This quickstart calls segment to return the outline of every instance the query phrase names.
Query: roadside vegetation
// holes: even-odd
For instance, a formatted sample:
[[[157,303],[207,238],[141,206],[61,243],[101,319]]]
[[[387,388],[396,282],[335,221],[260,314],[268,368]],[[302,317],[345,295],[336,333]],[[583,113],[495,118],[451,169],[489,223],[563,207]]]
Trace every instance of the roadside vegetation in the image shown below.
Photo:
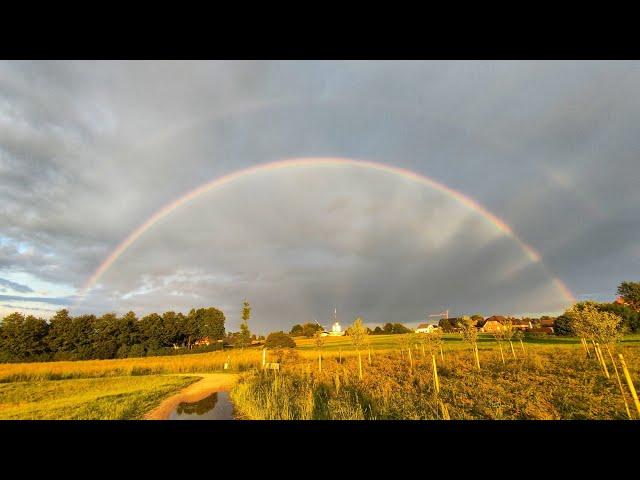
[[[59,381],[31,381],[0,384],[0,419],[31,419],[36,420],[55,419],[80,420],[139,419],[163,399],[198,380],[198,377],[158,376],[137,377],[93,378]]]
[[[479,351],[482,369],[477,368],[475,353],[471,348],[448,350],[445,343],[444,362],[436,352],[423,354],[419,344],[413,344],[411,361],[407,351],[373,352],[371,364],[362,361],[363,374],[360,380],[358,356],[344,356],[340,362],[336,356],[324,356],[321,369],[317,368],[318,360],[300,356],[282,365],[280,373],[257,370],[246,372],[230,393],[236,409],[243,418],[258,419],[573,419],[628,419],[624,400],[615,381],[604,376],[598,363],[585,355],[581,348],[564,348],[557,346],[527,345],[526,355],[516,350],[516,358],[506,354],[504,364],[497,347]],[[636,347],[618,347],[618,351],[624,354],[633,378],[639,378],[640,352]],[[628,403],[633,402],[626,386],[624,392]],[[633,419],[640,416],[632,411]]]

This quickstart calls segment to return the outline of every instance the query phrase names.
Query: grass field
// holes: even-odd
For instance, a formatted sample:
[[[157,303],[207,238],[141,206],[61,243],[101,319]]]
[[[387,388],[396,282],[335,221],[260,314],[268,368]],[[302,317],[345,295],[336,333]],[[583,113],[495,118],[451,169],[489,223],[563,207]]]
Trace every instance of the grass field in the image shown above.
[[[578,338],[572,337],[543,336],[541,337],[530,337],[523,340],[524,345],[539,346],[550,346],[582,348]],[[369,335],[372,351],[386,351],[395,350],[399,348],[402,335]],[[350,352],[353,348],[349,336],[335,337],[324,337],[325,343],[323,350],[328,353]],[[451,333],[442,335],[446,348],[453,349],[468,349],[460,334]],[[495,348],[496,343],[494,337],[489,334],[479,334],[478,341],[478,348],[487,350]],[[306,352],[316,349],[314,340],[296,336],[295,341],[300,352]],[[624,337],[620,344],[624,346],[640,346],[640,334],[632,334]]]
[[[505,360],[503,364],[497,347],[493,348],[491,342],[485,342],[485,348],[480,350],[481,370],[477,370],[471,352],[462,348],[464,344],[445,344],[444,359],[437,353],[439,392],[435,389],[432,356],[423,357],[419,349],[415,349],[411,361],[407,352],[374,350],[369,365],[368,354],[363,355],[363,378],[359,380],[357,361],[352,355],[344,356],[340,363],[335,356],[326,356],[320,373],[316,361],[298,361],[283,365],[279,375],[263,371],[252,371],[244,374],[231,393],[236,409],[246,419],[444,419],[628,419],[625,404],[610,363],[611,378],[606,378],[594,357],[587,358],[579,344],[546,342],[526,345],[524,352],[518,346],[515,359],[505,348]],[[633,380],[639,382],[640,351],[632,341],[618,346],[616,351],[624,353]],[[625,396],[634,419],[640,418],[634,407],[629,391],[625,385]]]
[[[258,369],[262,359],[261,348],[184,355],[106,360],[0,364],[0,419],[111,419],[140,418],[164,399],[196,379],[170,375],[223,371],[224,362],[229,362],[231,372],[245,372],[231,396],[243,417],[259,419],[318,418],[423,419],[442,418],[442,401],[452,418],[467,419],[626,418],[622,397],[615,380],[605,378],[593,358],[587,359],[578,338],[552,337],[525,338],[522,347],[516,342],[517,359],[512,358],[505,345],[506,364],[502,363],[496,341],[489,335],[480,335],[478,344],[482,371],[475,370],[470,348],[458,334],[445,334],[442,357],[437,356],[441,390],[439,396],[434,396],[432,366],[414,345],[412,366],[409,362],[406,349],[401,351],[401,335],[370,336],[372,362],[368,363],[368,349],[363,352],[364,379],[358,380],[356,354],[349,337],[327,337],[323,350],[323,372],[317,372],[317,349],[312,339],[296,338],[297,348],[283,358],[279,352],[268,351],[267,361],[281,361],[281,375],[266,374]],[[640,334],[626,337],[615,348],[624,353],[631,376],[640,388]]]
[[[139,419],[164,398],[197,381],[197,377],[156,376],[73,379],[68,380],[15,382],[0,384],[0,419],[32,419],[36,420],[51,419],[66,419],[73,420],[92,419],[96,420],[119,419]]]

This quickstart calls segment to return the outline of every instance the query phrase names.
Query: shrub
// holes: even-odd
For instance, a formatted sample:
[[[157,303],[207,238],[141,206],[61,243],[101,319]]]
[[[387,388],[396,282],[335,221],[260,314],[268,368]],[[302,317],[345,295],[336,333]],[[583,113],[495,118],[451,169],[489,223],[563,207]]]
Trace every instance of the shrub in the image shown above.
[[[134,357],[141,357],[145,356],[145,349],[143,345],[138,343],[139,344],[133,344],[130,348],[128,352],[127,356],[131,358]]]
[[[269,334],[265,342],[265,348],[295,348],[296,346],[295,342],[290,336],[280,330],[279,332],[274,332]]]
[[[560,316],[556,318],[554,330],[554,333],[559,336],[576,336],[571,325],[571,320],[568,316],[564,315],[560,315]]]

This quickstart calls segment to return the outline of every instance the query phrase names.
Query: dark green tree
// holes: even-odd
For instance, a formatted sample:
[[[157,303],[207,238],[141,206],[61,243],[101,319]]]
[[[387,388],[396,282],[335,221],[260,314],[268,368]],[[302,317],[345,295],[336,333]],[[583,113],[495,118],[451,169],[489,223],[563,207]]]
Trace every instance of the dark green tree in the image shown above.
[[[575,332],[573,330],[572,325],[571,327],[572,322],[571,318],[566,315],[561,315],[556,318],[554,326],[554,334],[558,336],[575,336]]]
[[[163,319],[160,315],[153,313],[142,318],[139,322],[138,328],[140,337],[140,343],[144,346],[146,351],[153,352],[157,352],[165,347],[169,347],[171,343],[165,331]]]
[[[71,356],[74,346],[71,334],[72,319],[69,313],[66,309],[62,309],[55,314],[49,321],[49,329],[46,341],[48,348],[51,353],[53,358],[62,360]]]
[[[616,303],[605,303],[596,305],[599,311],[613,313],[622,318],[621,327],[623,331],[634,333],[640,332],[640,312],[627,305],[623,305]]]
[[[313,338],[316,332],[324,329],[321,326],[316,323],[306,322],[308,323],[303,324],[302,327],[302,333],[305,337],[309,338]]]
[[[411,330],[400,323],[394,323],[393,326],[393,333],[396,334],[404,334],[409,333],[412,331]]]
[[[280,330],[279,332],[273,332],[268,335],[265,342],[265,348],[295,348],[296,346],[295,342],[290,336]]]
[[[250,338],[251,334],[249,329],[248,322],[251,316],[251,308],[248,302],[246,300],[243,302],[242,315],[242,321],[240,327],[240,331],[238,336],[236,339],[236,345],[242,348],[244,348],[250,344]]]
[[[116,358],[118,351],[122,344],[119,340],[120,334],[120,322],[115,313],[108,313],[97,318],[93,324],[93,332],[91,336],[91,357],[98,359],[109,359]]]
[[[617,292],[628,305],[636,311],[640,311],[640,282],[622,281],[618,287]]]
[[[291,336],[299,336],[303,335],[303,328],[300,324],[296,324],[291,328],[290,333]]]
[[[215,308],[212,307],[199,310],[199,319],[198,317],[200,332],[202,336],[208,337],[213,341],[223,339],[225,335],[225,317],[223,312]]]

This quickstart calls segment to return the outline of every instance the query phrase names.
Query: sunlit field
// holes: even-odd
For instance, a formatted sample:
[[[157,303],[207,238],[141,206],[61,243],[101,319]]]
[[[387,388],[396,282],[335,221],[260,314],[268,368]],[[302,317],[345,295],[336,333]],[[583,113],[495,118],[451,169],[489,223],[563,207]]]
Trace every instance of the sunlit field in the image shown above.
[[[82,378],[125,376],[136,376],[181,373],[213,372],[224,371],[224,364],[228,363],[231,371],[243,371],[259,364],[261,357],[261,352],[256,348],[252,349],[196,354],[104,360],[74,361],[0,364],[0,383],[5,382],[39,380],[54,380]]]
[[[197,381],[197,377],[159,376],[129,377],[95,378],[49,381],[25,381],[0,384],[0,419],[31,419],[35,420],[54,419],[82,420],[87,419],[99,420],[118,419],[139,419],[164,398]]]
[[[560,337],[548,335],[536,337],[530,336],[522,340],[525,345],[540,346],[552,346],[576,348],[582,348],[579,338],[573,337]],[[398,349],[401,342],[402,335],[369,335],[369,339],[372,351],[388,351]],[[322,350],[330,354],[343,352],[347,355],[353,348],[350,338],[346,336],[331,337],[327,336]],[[442,335],[446,348],[455,349],[463,349],[468,348],[460,334],[451,333]],[[496,344],[494,337],[489,334],[478,334],[478,349],[494,349]],[[316,348],[314,340],[302,337],[295,337],[296,345],[300,351],[305,353]],[[625,336],[619,344],[627,346],[640,346],[640,334],[631,334]]]
[[[257,347],[184,355],[106,360],[0,364],[0,419],[138,419],[164,399],[195,381],[196,377],[171,377],[173,373],[239,372],[243,374],[231,393],[238,417],[248,419],[628,419],[625,398],[632,418],[639,418],[621,372],[624,399],[608,358],[610,378],[606,378],[596,360],[587,356],[578,338],[548,336],[525,338],[522,343],[514,340],[514,352],[503,342],[504,363],[497,343],[492,336],[481,334],[477,340],[481,370],[476,369],[472,352],[459,334],[444,334],[441,352],[435,352],[439,394],[435,390],[433,358],[413,343],[410,356],[402,335],[368,336],[369,344],[362,349],[363,378],[359,379],[357,354],[349,337],[326,337],[322,350],[322,372],[318,363],[319,350],[312,339],[296,338],[297,348],[292,350],[267,350],[266,362],[280,362],[280,372],[261,371],[262,349]],[[637,382],[640,376],[640,335],[628,335],[616,344],[614,354],[623,352],[631,377]]]
[[[606,378],[595,358],[586,356],[578,341],[545,340],[538,343],[529,342],[516,346],[514,355],[505,349],[504,363],[497,347],[486,338],[480,352],[480,370],[476,368],[471,350],[465,350],[462,342],[445,342],[442,356],[436,352],[437,376],[437,389],[431,355],[423,356],[419,349],[413,349],[411,359],[407,350],[372,349],[371,361],[367,352],[363,353],[363,378],[359,380],[357,359],[351,355],[343,357],[341,362],[333,353],[323,359],[321,373],[317,361],[311,361],[304,356],[283,366],[279,375],[268,371],[246,372],[231,393],[239,415],[252,419],[539,419],[615,419],[640,418],[627,387],[623,385],[624,399],[610,362],[610,378]],[[617,352],[624,354],[632,378],[639,379],[640,353],[635,338],[618,344]]]

